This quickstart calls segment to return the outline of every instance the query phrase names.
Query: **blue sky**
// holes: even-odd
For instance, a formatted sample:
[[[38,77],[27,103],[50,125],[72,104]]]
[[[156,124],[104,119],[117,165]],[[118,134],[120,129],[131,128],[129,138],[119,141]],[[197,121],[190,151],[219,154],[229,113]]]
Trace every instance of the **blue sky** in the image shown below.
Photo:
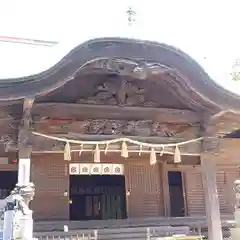
[[[77,0],[43,0],[39,1],[25,0],[18,1],[2,0],[0,4],[0,35],[40,39],[61,42],[56,47],[44,47],[5,43],[0,43],[0,77],[14,77],[32,74],[47,69],[56,62],[75,46],[91,38],[112,36],[137,38],[162,42],[178,47],[189,54],[201,64],[214,80],[231,90],[240,93],[239,83],[235,83],[230,80],[231,68],[237,58],[240,58],[239,10],[240,0],[173,0],[150,0],[146,1],[126,0],[116,1],[104,0],[100,1],[94,0],[83,1]],[[126,10],[131,5],[137,13],[136,21],[132,27],[127,26]]]

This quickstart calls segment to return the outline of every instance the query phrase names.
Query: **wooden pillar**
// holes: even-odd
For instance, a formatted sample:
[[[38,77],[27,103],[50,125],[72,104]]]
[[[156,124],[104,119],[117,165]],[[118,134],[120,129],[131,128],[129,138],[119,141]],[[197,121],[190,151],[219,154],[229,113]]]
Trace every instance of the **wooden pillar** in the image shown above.
[[[34,100],[35,99],[29,98],[24,100],[23,109],[23,115],[21,123],[19,128],[18,143],[18,154],[19,160],[18,167],[19,165],[18,176],[18,181],[17,186],[20,190],[19,193],[23,198],[26,205],[28,205],[32,199],[34,194],[34,187],[31,185],[30,180],[31,163],[30,159],[31,153],[30,137],[31,131],[30,133],[31,117],[31,111]],[[22,220],[22,224],[20,230],[20,234],[22,239],[30,240],[33,239],[33,225],[32,212],[29,208],[28,214]]]
[[[14,227],[13,222],[16,221],[15,213],[13,211],[12,205],[16,205],[18,211],[23,211],[24,213],[17,221],[20,226],[20,230],[18,232],[18,239],[33,240],[33,226],[32,211],[25,207],[20,210],[21,206],[21,202],[16,198],[17,195],[22,197],[23,200],[27,206],[32,199],[34,193],[34,189],[30,182],[30,159],[31,149],[29,145],[30,127],[30,120],[31,122],[30,114],[33,102],[33,99],[25,99],[23,106],[23,115],[22,120],[19,127],[18,142],[18,153],[19,161],[18,168],[19,166],[18,175],[18,182],[14,190],[13,189],[14,194],[11,194],[11,198],[7,201],[12,204],[6,204],[6,210],[4,214],[4,220],[3,239],[12,239],[13,237]]]
[[[208,228],[208,239],[211,240],[221,240],[223,239],[222,232],[220,214],[219,200],[217,188],[216,173],[216,166],[215,162],[213,158],[213,153],[209,154],[202,153],[204,154],[201,157],[202,176],[203,180],[203,184],[205,196],[205,208],[207,220]]]
[[[162,187],[163,196],[164,210],[164,215],[165,217],[169,217],[171,215],[170,202],[169,190],[168,177],[167,160],[163,161],[165,162],[161,162],[160,167],[161,167],[161,171]]]
[[[30,180],[30,169],[31,163],[30,159],[31,151],[31,147],[29,144],[30,133],[31,115],[31,110],[34,100],[35,99],[30,98],[24,100],[23,109],[23,115],[21,123],[19,128],[18,143],[18,154],[19,162],[18,167],[19,165],[18,177],[18,181],[17,185],[20,186],[26,186],[29,184]]]

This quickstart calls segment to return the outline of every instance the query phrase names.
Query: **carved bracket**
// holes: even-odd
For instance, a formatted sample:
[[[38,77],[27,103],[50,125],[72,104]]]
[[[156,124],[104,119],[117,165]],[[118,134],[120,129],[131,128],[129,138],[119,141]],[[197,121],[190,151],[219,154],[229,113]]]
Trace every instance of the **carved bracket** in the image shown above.
[[[219,152],[220,148],[220,139],[215,137],[205,137],[202,141],[202,151],[206,153],[207,152],[217,152],[215,153]]]

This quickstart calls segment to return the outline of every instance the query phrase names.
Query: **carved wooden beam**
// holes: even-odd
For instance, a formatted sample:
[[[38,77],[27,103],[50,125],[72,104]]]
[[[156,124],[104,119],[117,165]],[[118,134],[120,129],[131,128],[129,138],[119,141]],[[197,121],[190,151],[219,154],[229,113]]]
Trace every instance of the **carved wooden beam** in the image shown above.
[[[18,142],[19,159],[20,158],[29,158],[30,156],[31,150],[31,146],[29,142],[30,138],[30,134],[31,116],[31,111],[34,101],[34,99],[32,98],[26,98],[28,99],[24,99],[23,109],[23,113],[22,120],[19,127]]]
[[[9,106],[17,104],[21,104],[21,100],[11,100],[7,101],[0,101],[0,108],[6,107]]]
[[[47,119],[45,120],[35,121],[32,127],[35,131],[42,133],[49,134],[64,134],[72,132],[88,135],[102,135],[123,136],[128,135],[128,136],[159,137],[182,137],[187,139],[191,139],[199,137],[199,124],[190,124],[162,123],[158,121],[148,120],[136,120],[138,121],[130,120],[122,120],[116,119],[112,120],[106,119],[89,119],[76,121],[72,120],[53,120]]]
[[[55,119],[86,119],[90,118],[95,119],[113,119],[144,120],[149,119],[167,123],[186,123],[188,124],[200,122],[200,118],[199,114],[189,110],[180,110],[163,108],[133,107],[128,107],[110,106],[100,105],[80,104],[58,103],[38,103],[33,106],[32,114],[36,117],[43,118],[49,117]]]

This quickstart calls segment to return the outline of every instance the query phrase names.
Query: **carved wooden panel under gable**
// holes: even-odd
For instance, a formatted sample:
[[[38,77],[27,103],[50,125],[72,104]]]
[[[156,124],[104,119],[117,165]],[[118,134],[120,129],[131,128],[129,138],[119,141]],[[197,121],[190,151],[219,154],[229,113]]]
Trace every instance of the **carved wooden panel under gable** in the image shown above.
[[[131,76],[124,76],[111,72],[106,73],[91,73],[78,75],[74,80],[67,83],[62,87],[46,95],[37,98],[37,102],[58,102],[100,105],[123,106],[154,107],[158,107],[178,109],[196,109],[191,107],[191,101],[184,95],[182,91],[178,91],[178,87],[173,85],[172,80],[172,76],[169,75],[165,76],[157,76],[153,75],[151,78],[141,79]]]
[[[141,87],[141,83],[134,81],[129,81],[119,77],[115,79],[107,79],[103,81],[99,84],[95,85],[95,89],[92,95],[84,98],[80,98],[76,103],[93,104],[106,104],[110,105],[131,106],[146,106],[153,107],[157,105],[151,98],[151,93],[147,88]]]

